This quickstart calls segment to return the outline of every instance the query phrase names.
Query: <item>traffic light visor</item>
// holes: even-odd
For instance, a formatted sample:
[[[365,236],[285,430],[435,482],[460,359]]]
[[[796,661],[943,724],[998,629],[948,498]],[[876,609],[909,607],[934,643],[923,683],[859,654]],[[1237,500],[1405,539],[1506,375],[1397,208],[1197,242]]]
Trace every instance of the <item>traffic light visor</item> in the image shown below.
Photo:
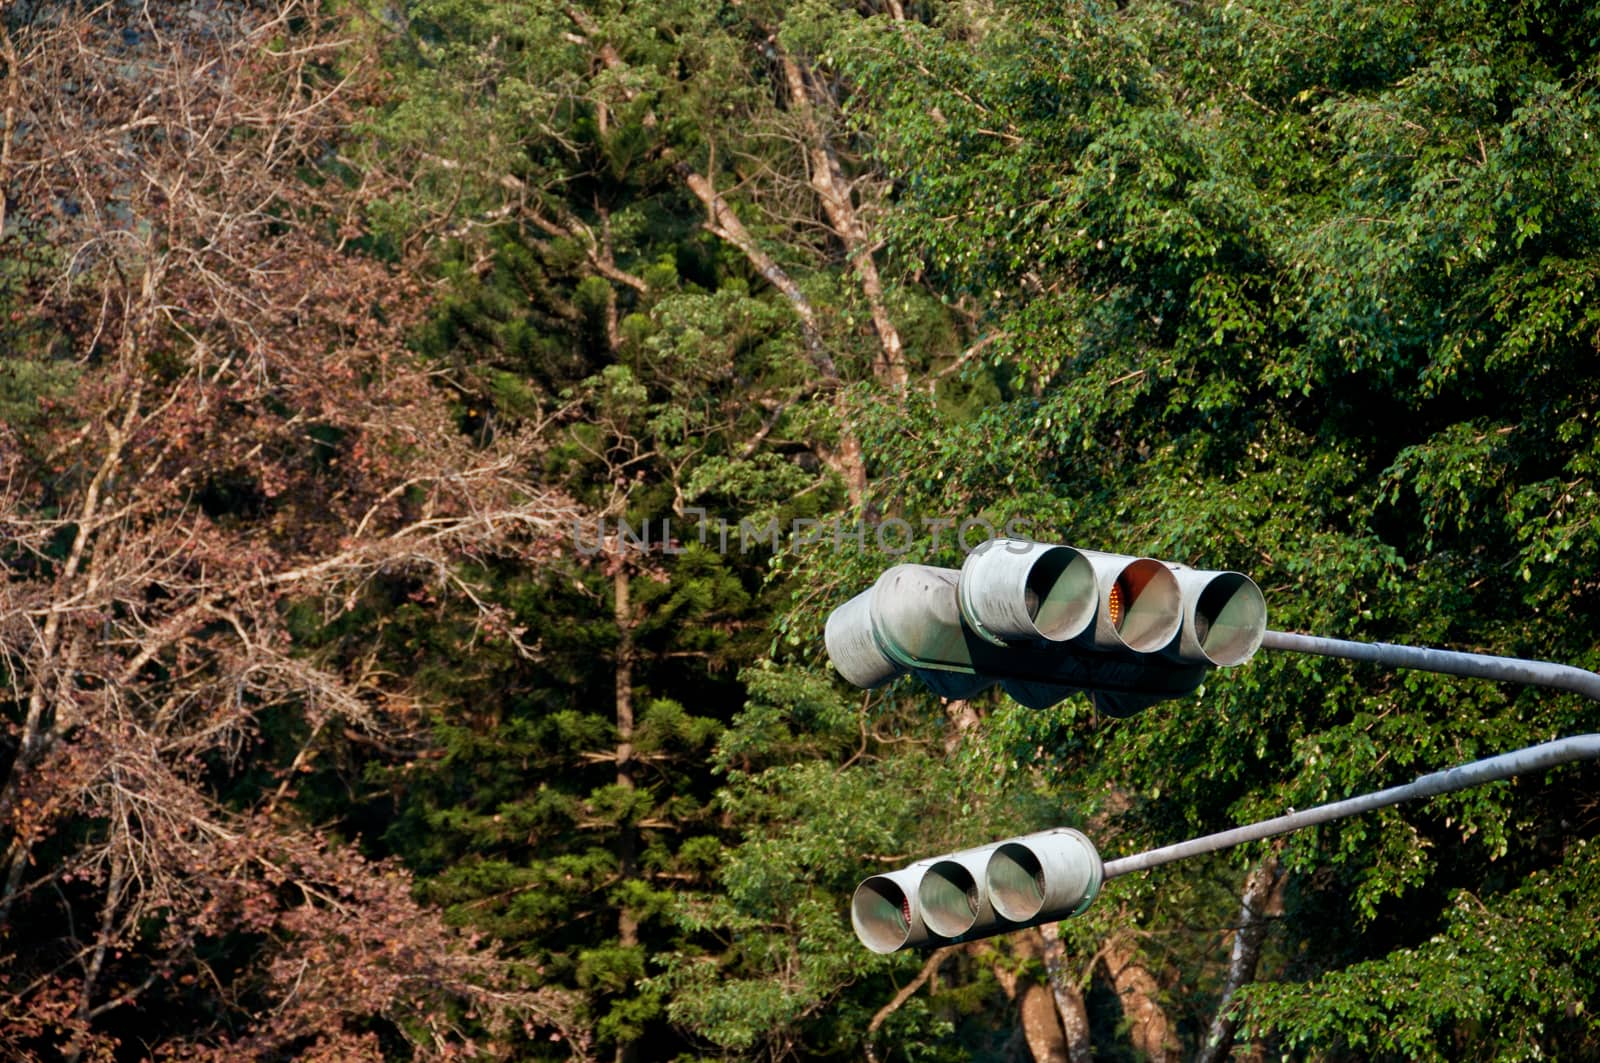
[[[982,907],[982,899],[975,875],[954,858],[935,861],[924,875],[918,887],[918,898],[924,921],[930,931],[947,938],[958,938],[972,928]]]
[[[911,943],[914,921],[910,895],[905,887],[891,876],[879,875],[863,881],[858,887],[852,900],[852,923],[859,939],[873,952],[890,953]]]
[[[989,540],[968,556],[962,568],[958,588],[961,613],[975,632],[987,641],[1002,645],[1009,640],[1038,639],[1061,643],[1085,631],[1094,621],[1097,603],[1094,570],[1087,557],[1073,548],[1013,539]]]
[[[1009,921],[1024,923],[1064,919],[1083,911],[1098,893],[1103,879],[1103,865],[1095,847],[1083,833],[1066,827],[1025,836],[998,845],[988,859],[984,877],[988,898],[996,913]]]
[[[1197,600],[1191,625],[1200,648],[1209,663],[1221,666],[1237,665],[1248,661],[1262,643],[1266,625],[1266,609],[1263,595],[1253,580],[1237,572],[1223,572],[1215,574]]]
[[[1182,621],[1182,600],[1177,580],[1167,565],[1153,559],[1089,551],[1082,551],[1094,569],[1098,589],[1099,613],[1094,629],[1093,642],[1098,648],[1149,653],[1164,649],[1178,636]]]
[[[1026,847],[1012,842],[999,847],[991,857],[987,872],[987,876],[991,902],[999,913],[1009,919],[1019,922],[1030,919],[1042,909],[1045,895],[1045,885],[1042,867],[1034,853]]]

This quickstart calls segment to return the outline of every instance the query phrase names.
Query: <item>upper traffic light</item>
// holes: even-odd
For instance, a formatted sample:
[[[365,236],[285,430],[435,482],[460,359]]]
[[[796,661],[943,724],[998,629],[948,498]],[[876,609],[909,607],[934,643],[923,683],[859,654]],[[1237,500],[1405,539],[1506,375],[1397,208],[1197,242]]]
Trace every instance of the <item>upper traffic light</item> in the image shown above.
[[[1022,704],[1043,709],[1082,689],[1099,710],[1115,716],[1131,715],[1153,702],[1186,694],[1198,687],[1210,667],[1243,663],[1259,648],[1266,628],[1265,602],[1255,582],[1236,572],[1200,571],[1172,563],[1013,539],[994,539],[972,552],[960,571],[910,564],[888,568],[873,586],[834,611],[827,622],[826,643],[834,667],[855,685],[871,688],[910,671],[941,697],[966,698],[998,683]]]

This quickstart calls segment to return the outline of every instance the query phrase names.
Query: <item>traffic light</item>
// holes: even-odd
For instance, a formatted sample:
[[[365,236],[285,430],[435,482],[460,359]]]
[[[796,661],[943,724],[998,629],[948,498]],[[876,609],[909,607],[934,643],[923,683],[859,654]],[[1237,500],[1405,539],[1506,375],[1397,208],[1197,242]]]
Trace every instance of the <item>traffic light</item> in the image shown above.
[[[958,570],[903,563],[886,570],[872,587],[832,612],[824,636],[833,666],[853,684],[870,689],[910,672],[939,696],[965,699],[998,683],[1018,702],[1038,709],[1050,706],[1078,691],[1087,692],[1098,710],[1114,716],[1129,716],[1154,702],[1192,693],[1212,667],[1244,663],[1260,645],[1266,629],[1265,600],[1256,584],[1241,573],[1197,570],[1175,563],[1014,539],[995,539],[982,544]]]
[[[1059,828],[916,862],[899,870],[869,877],[858,886],[851,904],[852,923],[860,941],[874,952],[887,953],[903,948],[966,941],[1064,919],[1082,912],[1098,893],[1104,874],[1102,861],[1090,840],[1075,829]]]

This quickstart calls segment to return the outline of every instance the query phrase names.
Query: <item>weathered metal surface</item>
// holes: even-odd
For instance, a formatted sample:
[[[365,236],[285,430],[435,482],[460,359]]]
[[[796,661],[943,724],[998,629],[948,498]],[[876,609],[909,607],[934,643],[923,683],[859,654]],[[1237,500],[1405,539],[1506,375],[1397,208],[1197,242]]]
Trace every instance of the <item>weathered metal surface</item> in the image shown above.
[[[1572,666],[1548,662],[1383,643],[1367,643],[1267,630],[1262,643],[1264,648],[1305,653],[1370,662],[1393,668],[1405,668],[1478,678],[1498,680],[1571,691],[1600,701],[1600,674]]]
[[[997,917],[984,886],[984,876],[990,854],[999,846],[995,844],[957,852],[933,861],[923,875],[917,891],[917,897],[925,923],[932,932],[950,940],[960,939],[976,927],[993,925]]]
[[[1083,912],[1098,894],[1104,876],[1102,860],[1092,842],[1078,830],[1057,827],[1000,843],[991,855],[985,873],[986,892],[998,915],[1023,927],[1058,921]]]
[[[1600,734],[1588,734],[1561,739],[1435,772],[1407,784],[1290,814],[1106,862],[1103,870],[1106,879],[1289,832],[1407,801],[1448,793],[1576,761],[1600,759]]]
[[[1091,643],[1100,650],[1127,650],[1139,653],[1152,653],[1167,648],[1179,634],[1183,613],[1180,591],[1176,578],[1166,565],[1154,559],[1085,550],[1081,552],[1094,568],[1099,599],[1099,605]]]
[[[886,953],[923,944],[940,944],[976,939],[1070,917],[1084,910],[1097,894],[1103,879],[1103,864],[1091,841],[1077,830],[1059,828],[922,860],[895,871],[869,877],[859,885],[851,901],[851,922],[861,943],[875,952]]]
[[[1178,639],[1167,648],[1167,653],[1180,659],[1223,667],[1243,664],[1251,658],[1262,643],[1266,629],[1266,608],[1263,595],[1256,583],[1247,576],[1237,572],[1199,570],[1180,565],[1169,565],[1179,585],[1182,603],[1182,624]]]
[[[839,672],[858,686],[871,689],[910,671],[940,697],[966,699],[1000,682],[1017,702],[1036,708],[1050,707],[1078,691],[1090,691],[1097,709],[1113,716],[1128,716],[1154,702],[1188,694],[1201,684],[1209,667],[1248,659],[1265,628],[1265,604],[1256,585],[1239,573],[1203,572],[1148,559],[1010,539],[992,540],[971,555],[961,571],[917,564],[896,565],[885,571],[870,590],[853,598],[830,616],[825,637],[829,654]]]
[[[914,898],[923,873],[934,861],[923,860],[898,870],[869,877],[858,886],[851,903],[852,924],[860,941],[873,952],[886,953],[927,943],[931,937]]]
[[[825,643],[829,657],[835,668],[847,681],[860,688],[873,689],[905,673],[905,669],[889,658],[879,646],[873,630],[870,612],[870,601],[872,593],[871,589],[857,595],[831,612],[825,626]]]
[[[961,613],[978,635],[997,646],[1025,638],[1061,642],[1078,637],[1091,627],[1097,614],[1098,600],[1094,567],[1082,553],[1072,548],[1012,539],[989,540],[968,556],[959,574],[958,599]]]

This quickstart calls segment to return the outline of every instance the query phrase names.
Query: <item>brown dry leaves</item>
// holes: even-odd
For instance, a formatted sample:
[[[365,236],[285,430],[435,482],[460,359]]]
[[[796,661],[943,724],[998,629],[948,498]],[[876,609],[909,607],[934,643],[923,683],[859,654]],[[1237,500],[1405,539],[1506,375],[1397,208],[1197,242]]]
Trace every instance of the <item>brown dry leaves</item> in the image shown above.
[[[499,963],[416,906],[400,869],[373,863],[297,820],[283,799],[295,773],[328,735],[349,728],[403,745],[411,739],[405,681],[374,664],[312,658],[295,646],[283,620],[289,602],[317,602],[331,618],[375,579],[406,575],[464,603],[492,638],[516,639],[496,609],[459,575],[462,560],[491,557],[540,564],[576,515],[568,501],[537,481],[541,425],[478,443],[461,434],[444,389],[407,355],[402,340],[427,303],[405,266],[365,254],[364,206],[387,191],[382,175],[349,173],[336,149],[374,86],[358,36],[311,2],[191,3],[30,6],[3,14],[5,257],[15,264],[0,293],[27,343],[15,356],[70,369],[76,386],[42,395],[38,423],[0,428],[0,704],[9,728],[0,801],[0,920],[8,946],[0,967],[0,1051],[104,1056],[137,1025],[117,1016],[156,1007],[161,1048],[183,1058],[293,1052],[313,1059],[377,1056],[380,1029],[440,1058],[468,1051],[467,1028],[490,1036],[515,1026],[561,1038],[577,1037],[571,1002],[557,994],[502,991]],[[242,785],[266,713],[297,717],[306,745],[273,785]]]

